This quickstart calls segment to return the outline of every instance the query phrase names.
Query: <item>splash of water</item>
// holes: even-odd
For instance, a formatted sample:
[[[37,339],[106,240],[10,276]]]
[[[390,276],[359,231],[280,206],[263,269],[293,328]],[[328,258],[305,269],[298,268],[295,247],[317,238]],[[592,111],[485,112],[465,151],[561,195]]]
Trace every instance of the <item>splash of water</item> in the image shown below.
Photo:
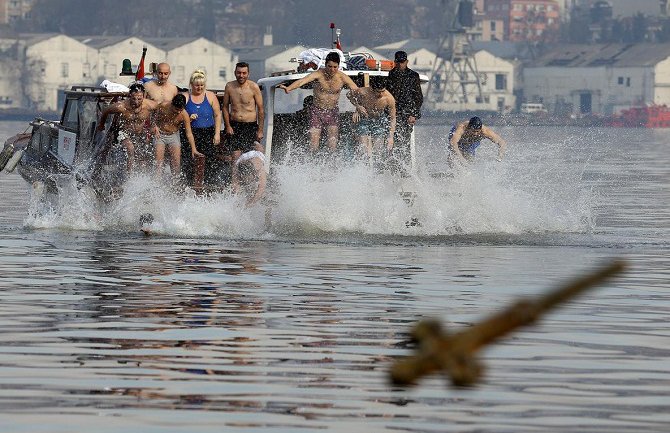
[[[51,202],[33,199],[25,225],[36,228],[55,228],[77,230],[104,230],[137,231],[141,214],[150,213],[155,217],[150,227],[154,233],[171,236],[216,237],[235,239],[286,238],[348,233],[353,234],[427,237],[457,235],[547,233],[581,233],[592,229],[591,193],[580,186],[579,179],[568,180],[564,172],[531,171],[519,172],[518,167],[481,160],[464,170],[437,177],[423,172],[404,179],[381,172],[361,163],[351,163],[339,166],[299,163],[275,165],[269,203],[246,209],[244,198],[227,192],[199,197],[191,191],[177,193],[144,175],[133,175],[125,185],[123,195],[113,203],[105,205],[98,204],[85,189],[77,189],[74,182],[65,183]]]

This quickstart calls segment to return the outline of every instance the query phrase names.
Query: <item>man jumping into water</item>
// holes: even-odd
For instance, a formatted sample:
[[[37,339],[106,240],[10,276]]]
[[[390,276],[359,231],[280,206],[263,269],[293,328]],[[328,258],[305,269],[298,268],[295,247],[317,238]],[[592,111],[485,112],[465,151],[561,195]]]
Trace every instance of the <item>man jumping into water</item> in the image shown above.
[[[313,88],[314,100],[310,108],[310,149],[311,153],[318,151],[322,128],[326,128],[328,149],[332,152],[336,151],[339,131],[339,112],[338,103],[342,88],[346,86],[354,93],[358,92],[358,87],[349,76],[339,70],[340,58],[339,54],[331,51],[325,58],[325,69],[320,69],[295,82],[288,86],[282,84],[278,86],[287,93],[311,82],[316,81]]]
[[[498,145],[498,153],[497,160],[502,161],[506,146],[506,142],[492,130],[486,126],[483,126],[481,119],[475,116],[468,121],[461,122],[451,128],[448,138],[449,158],[449,163],[452,167],[455,161],[464,165],[473,160],[475,155],[476,148],[481,144],[481,140],[486,139],[490,140]]]

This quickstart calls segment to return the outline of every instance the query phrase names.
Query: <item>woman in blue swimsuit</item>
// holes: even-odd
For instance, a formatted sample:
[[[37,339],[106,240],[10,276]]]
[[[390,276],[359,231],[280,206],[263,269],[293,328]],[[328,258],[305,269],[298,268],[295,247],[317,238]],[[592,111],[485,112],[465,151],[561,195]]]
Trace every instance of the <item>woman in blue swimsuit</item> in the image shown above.
[[[221,131],[222,115],[220,105],[215,93],[206,89],[206,74],[201,70],[195,70],[190,77],[190,91],[186,94],[187,102],[185,108],[191,120],[191,126],[197,150],[205,156],[204,185],[211,186],[221,181],[222,163],[217,157],[220,152],[219,146],[221,145],[220,137]],[[189,184],[197,189],[201,185],[194,185],[194,180],[195,171],[193,165],[193,161],[190,157],[190,151],[183,151],[184,159],[182,168]]]

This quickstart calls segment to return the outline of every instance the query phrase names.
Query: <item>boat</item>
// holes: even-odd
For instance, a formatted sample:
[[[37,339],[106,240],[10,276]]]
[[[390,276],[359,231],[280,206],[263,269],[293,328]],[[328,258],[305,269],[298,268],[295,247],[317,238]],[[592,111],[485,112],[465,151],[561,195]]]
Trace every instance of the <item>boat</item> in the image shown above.
[[[128,96],[126,91],[108,91],[105,87],[85,86],[73,86],[65,92],[65,99],[60,118],[54,121],[38,117],[31,121],[26,131],[7,139],[0,155],[0,170],[13,171],[16,167],[20,175],[37,189],[57,194],[65,184],[70,185],[74,182],[77,188],[90,188],[97,198],[107,203],[120,196],[126,176],[125,169],[125,155],[120,146],[115,146],[119,125],[119,115],[110,115],[103,131],[97,131],[97,123],[104,109]],[[290,157],[302,144],[306,145],[307,137],[303,106],[303,100],[311,94],[311,83],[288,94],[277,87],[281,84],[289,84],[304,77],[315,70],[319,66],[294,60],[297,65],[295,69],[275,72],[257,81],[264,97],[266,171],[270,173],[269,182],[273,173],[272,168],[278,162]],[[347,67],[343,71],[360,86],[365,86],[372,77],[388,75],[393,63],[387,60],[377,59],[366,53],[341,53]],[[352,151],[356,147],[354,125],[351,119],[354,108],[342,91],[339,104],[340,112],[340,148]],[[416,167],[414,134],[410,143],[411,167]],[[222,91],[215,91],[220,100],[224,97]],[[421,81],[425,83],[429,79],[421,74]],[[196,179],[202,179],[202,173],[196,173]],[[130,71],[121,75],[132,75]]]
[[[83,86],[72,86],[70,90],[65,91],[65,99],[60,118],[56,120],[50,120],[38,117],[31,121],[26,131],[7,139],[0,155],[0,169],[11,173],[15,168],[27,182],[45,192],[56,194],[63,186],[75,183],[78,188],[90,188],[98,199],[108,202],[121,194],[126,175],[125,166],[125,154],[120,146],[115,145],[119,127],[119,117],[115,113],[109,116],[104,131],[97,131],[97,123],[103,110],[109,106],[128,97],[128,93],[123,91],[108,91],[105,87]],[[222,91],[215,91],[220,100],[223,96]],[[198,178],[202,180],[202,172]]]
[[[656,128],[670,128],[670,106],[653,104],[645,106],[633,107],[628,109],[622,110],[620,114],[614,116],[610,119],[609,126],[618,127],[633,127]]]
[[[294,69],[274,72],[257,81],[263,96],[265,115],[264,131],[265,135],[265,153],[267,160],[266,169],[272,177],[272,169],[278,162],[289,159],[306,148],[308,140],[306,131],[306,100],[312,93],[312,82],[287,94],[277,86],[282,84],[287,86],[317,70],[318,66],[315,62],[305,62],[300,57],[289,60],[297,65]],[[393,66],[393,61],[373,58],[371,54],[364,52],[344,52],[334,47],[315,49],[324,53],[323,58],[330,51],[339,52],[342,66],[340,70],[351,78],[358,87],[365,87],[373,77],[387,77]],[[340,95],[339,104],[339,132],[338,149],[342,155],[352,155],[357,147],[355,128],[352,118],[354,107],[343,90]],[[413,132],[410,141],[410,171],[416,170],[415,136]],[[420,73],[421,83],[428,83],[428,77]]]

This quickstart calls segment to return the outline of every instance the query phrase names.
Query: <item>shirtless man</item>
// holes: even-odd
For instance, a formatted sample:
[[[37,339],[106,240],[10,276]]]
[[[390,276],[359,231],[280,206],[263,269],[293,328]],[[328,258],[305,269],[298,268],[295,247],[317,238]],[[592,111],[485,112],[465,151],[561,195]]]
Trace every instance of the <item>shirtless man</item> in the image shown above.
[[[481,139],[488,139],[498,145],[498,152],[497,161],[502,161],[507,142],[489,128],[483,125],[481,119],[475,116],[468,121],[464,121],[452,127],[448,136],[449,148],[449,165],[453,166],[454,162],[465,164],[474,159],[476,149],[481,143]]]
[[[135,161],[137,155],[138,162],[144,165],[148,162],[151,156],[151,152],[149,138],[151,131],[151,126],[150,119],[152,111],[156,109],[157,105],[155,102],[145,99],[145,90],[143,85],[139,83],[134,83],[129,88],[129,97],[126,99],[109,107],[103,111],[98,123],[97,130],[103,132],[107,118],[111,114],[119,114],[120,117],[118,139],[121,144],[125,147],[127,154],[127,168],[128,172],[132,172]]]
[[[236,195],[245,189],[248,194],[246,205],[248,207],[258,202],[263,196],[266,188],[267,176],[264,166],[265,162],[265,155],[261,152],[256,150],[252,150],[242,154],[240,157],[235,160],[232,171],[232,183],[233,191]]]
[[[346,86],[354,93],[358,93],[358,88],[351,78],[339,70],[340,56],[335,52],[330,52],[326,57],[325,68],[314,72],[288,86],[282,85],[277,86],[284,90],[287,94],[291,91],[311,82],[316,81],[313,88],[314,94],[314,100],[310,110],[310,149],[314,154],[318,149],[322,130],[325,126],[327,134],[327,146],[331,152],[336,150],[339,131],[339,112],[338,103],[342,88]]]
[[[169,82],[168,79],[171,73],[169,64],[165,63],[161,63],[157,65],[156,72],[156,79],[148,82],[145,85],[146,92],[148,98],[158,103],[170,102],[172,99],[178,92],[177,86]]]
[[[193,134],[191,129],[189,116],[185,110],[186,100],[185,96],[181,94],[177,94],[171,100],[159,104],[154,114],[155,122],[155,139],[154,143],[155,151],[155,158],[157,174],[160,174],[162,171],[166,146],[170,156],[170,165],[172,176],[178,176],[180,171],[181,157],[181,146],[179,129],[183,125],[185,129],[185,134],[191,149],[191,154],[193,159],[202,154],[197,151]]]
[[[233,152],[233,161],[237,160],[241,154],[253,150],[264,152],[260,144],[263,138],[264,113],[262,97],[259,86],[254,82],[248,79],[249,75],[249,65],[244,62],[236,63],[235,72],[236,80],[227,83],[225,87],[222,110],[226,133],[229,138],[230,147]]]
[[[393,149],[396,124],[396,109],[395,100],[386,87],[386,77],[371,77],[371,86],[359,89],[359,94],[350,98],[356,109],[352,117],[353,122],[357,123],[357,127],[361,149],[368,158],[372,157],[373,149],[382,147],[384,138],[386,138],[386,150],[390,153]]]

